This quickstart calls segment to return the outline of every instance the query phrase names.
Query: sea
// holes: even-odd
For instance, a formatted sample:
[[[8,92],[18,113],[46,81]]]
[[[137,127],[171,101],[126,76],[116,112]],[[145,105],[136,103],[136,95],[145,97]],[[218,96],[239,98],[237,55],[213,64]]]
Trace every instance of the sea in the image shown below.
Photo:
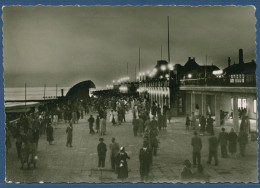
[[[25,88],[19,87],[15,88],[4,88],[5,100],[25,100]],[[27,87],[26,90],[26,99],[29,100],[39,100],[44,99],[44,87]],[[45,95],[46,99],[52,99],[56,98],[56,87],[46,87],[45,90]],[[61,96],[61,89],[63,89],[63,94],[65,97],[68,91],[69,91],[70,87],[58,87],[57,90],[57,97]],[[5,107],[17,106],[24,105],[24,103],[20,102],[5,102]],[[104,89],[103,87],[98,87],[95,89],[91,89],[93,92],[93,90],[97,90]],[[27,105],[38,103],[36,102],[26,102]]]

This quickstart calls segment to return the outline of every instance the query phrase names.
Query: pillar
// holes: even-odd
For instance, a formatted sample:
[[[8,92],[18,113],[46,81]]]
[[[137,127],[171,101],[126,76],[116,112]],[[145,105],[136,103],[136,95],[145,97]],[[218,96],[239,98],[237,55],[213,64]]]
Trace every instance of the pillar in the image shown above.
[[[217,94],[216,96],[215,94],[215,120],[216,126],[220,126],[220,104],[221,96]]]
[[[238,106],[238,98],[239,97],[235,96],[233,98],[233,124],[235,132],[239,132],[239,121]]]
[[[201,104],[202,102],[201,107],[201,111],[203,116],[206,117],[207,115],[207,100],[206,99],[207,95],[205,94],[201,94],[201,102],[202,100]]]
[[[193,113],[195,109],[195,94],[191,93],[191,113],[192,115],[192,111]]]

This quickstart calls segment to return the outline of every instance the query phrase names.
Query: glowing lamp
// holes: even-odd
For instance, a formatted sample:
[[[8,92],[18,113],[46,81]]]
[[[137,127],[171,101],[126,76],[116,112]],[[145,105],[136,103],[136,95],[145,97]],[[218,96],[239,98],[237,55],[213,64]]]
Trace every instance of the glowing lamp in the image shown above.
[[[223,70],[216,70],[214,71],[213,72],[214,75],[219,75],[223,74]]]
[[[188,74],[188,78],[192,78],[192,74]]]
[[[159,68],[163,71],[164,71],[168,68],[164,65],[163,65]]]
[[[172,64],[168,64],[168,69],[172,71],[173,69],[173,65]]]

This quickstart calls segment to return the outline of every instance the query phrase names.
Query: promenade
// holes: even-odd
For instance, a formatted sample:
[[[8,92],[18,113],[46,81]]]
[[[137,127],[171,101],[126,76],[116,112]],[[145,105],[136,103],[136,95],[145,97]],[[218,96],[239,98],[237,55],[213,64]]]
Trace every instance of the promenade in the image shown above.
[[[67,126],[64,122],[59,123],[56,130],[54,128],[54,140],[53,145],[49,145],[44,134],[40,138],[38,148],[38,155],[37,168],[28,170],[20,170],[20,162],[17,157],[14,139],[12,142],[12,147],[6,157],[6,181],[17,182],[46,182],[59,183],[64,182],[73,183],[88,182],[92,183],[109,182],[118,182],[117,178],[117,174],[111,171],[110,158],[110,152],[108,148],[105,169],[101,171],[97,169],[98,158],[97,157],[97,146],[100,134],[90,135],[87,120],[90,116],[85,116],[78,123],[73,125],[73,147],[66,147],[66,135],[65,131]],[[177,118],[172,118],[172,122],[168,126],[166,131],[161,131],[158,136],[160,143],[157,157],[153,157],[153,163],[150,175],[149,181],[154,182],[180,182],[180,173],[183,167],[183,162],[186,158],[192,161],[192,149],[190,144],[193,131],[186,131],[184,125],[185,118],[179,117]],[[237,157],[222,159],[220,156],[220,147],[219,150],[219,166],[209,165],[206,163],[208,155],[208,136],[201,136],[203,144],[201,156],[204,170],[210,177],[210,183],[223,182],[256,182],[258,177],[257,156],[257,142],[250,142],[247,146],[247,155],[243,158],[239,156],[239,148]],[[127,182],[140,182],[139,167],[139,151],[142,146],[143,141],[143,137],[134,137],[131,120],[132,120],[131,111],[127,113],[126,122],[119,126],[112,126],[110,122],[107,122],[107,135],[104,136],[104,141],[109,149],[111,138],[115,137],[120,146],[124,146],[130,158],[128,161],[129,175]],[[219,128],[216,128],[216,132],[218,136]],[[195,167],[192,171],[196,171]]]

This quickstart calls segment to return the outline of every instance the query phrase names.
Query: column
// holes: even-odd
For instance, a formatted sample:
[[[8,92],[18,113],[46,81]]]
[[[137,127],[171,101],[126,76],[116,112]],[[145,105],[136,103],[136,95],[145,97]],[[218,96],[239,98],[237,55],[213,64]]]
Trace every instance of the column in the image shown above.
[[[201,104],[202,102],[201,107],[201,111],[203,116],[206,117],[207,115],[207,103],[206,98],[207,100],[207,95],[205,94],[201,94],[201,102],[202,100]]]
[[[194,95],[191,91],[191,115],[193,111],[194,113],[195,107],[195,93]]]
[[[238,106],[238,98],[239,97],[235,96],[233,98],[233,124],[235,132],[239,132],[239,121]]]
[[[215,95],[215,122],[216,126],[220,126],[220,104],[221,96],[219,95]]]

